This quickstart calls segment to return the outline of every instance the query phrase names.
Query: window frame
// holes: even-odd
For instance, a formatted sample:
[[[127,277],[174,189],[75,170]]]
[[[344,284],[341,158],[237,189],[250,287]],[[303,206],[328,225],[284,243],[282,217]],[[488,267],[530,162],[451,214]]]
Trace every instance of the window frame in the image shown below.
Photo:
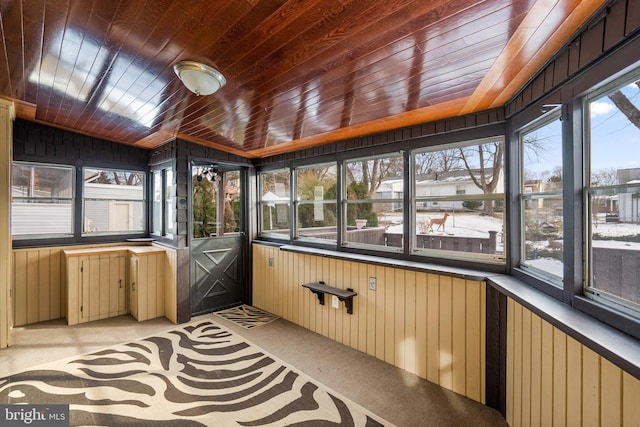
[[[582,211],[583,215],[583,224],[582,231],[583,239],[584,279],[581,285],[581,292],[576,294],[576,306],[588,313],[597,317],[634,336],[640,339],[640,303],[625,302],[623,298],[592,287],[592,283],[594,264],[593,260],[592,217],[592,205],[589,197],[599,193],[620,195],[630,190],[640,188],[640,184],[620,184],[601,186],[592,185],[591,181],[592,173],[592,151],[590,103],[607,95],[629,84],[640,80],[640,62],[633,67],[620,73],[613,78],[604,81],[597,85],[578,99],[582,111],[581,124],[584,137],[583,150],[584,163],[583,167],[584,175],[581,188],[584,202]]]
[[[517,130],[518,154],[517,176],[518,180],[518,190],[517,194],[518,204],[517,213],[519,231],[518,236],[518,263],[517,268],[526,274],[535,278],[538,282],[555,288],[559,291],[562,291],[566,268],[564,266],[565,261],[564,248],[563,251],[563,275],[560,277],[531,265],[526,265],[523,261],[525,257],[525,213],[523,207],[526,200],[535,200],[541,198],[546,198],[560,196],[561,203],[564,207],[565,181],[565,167],[566,163],[564,159],[565,133],[563,129],[563,113],[561,105],[553,105],[550,109]],[[560,120],[561,130],[561,149],[563,156],[561,162],[563,173],[563,181],[560,190],[536,192],[526,191],[525,184],[524,168],[525,164],[524,142],[523,135],[536,131],[552,123],[557,120]],[[563,210],[562,218],[564,224],[564,209]]]
[[[341,232],[341,238],[338,245],[342,248],[369,249],[376,251],[404,254],[404,245],[396,246],[386,246],[374,244],[351,242],[347,241],[348,233],[348,218],[349,206],[367,203],[374,204],[388,204],[392,205],[401,204],[402,209],[403,225],[406,220],[405,205],[406,193],[404,190],[406,187],[405,182],[406,176],[404,151],[400,150],[385,153],[362,157],[350,157],[341,161],[341,178],[342,182],[339,206],[341,223],[339,225]],[[363,199],[357,199],[349,200],[348,187],[350,184],[347,179],[347,164],[382,159],[390,159],[395,158],[400,160],[402,164],[402,170],[398,179],[403,180],[403,189],[401,198]],[[402,234],[404,237],[404,228]]]
[[[417,232],[411,230],[417,230],[417,219],[418,203],[460,202],[481,200],[486,201],[502,201],[504,211],[502,222],[502,241],[506,242],[508,212],[506,211],[507,201],[507,172],[506,167],[507,139],[505,134],[476,138],[462,138],[446,143],[413,149],[409,154],[410,167],[409,180],[410,187],[409,238],[409,251],[411,256],[423,261],[431,259],[436,260],[461,260],[467,263],[476,263],[486,266],[488,270],[492,266],[502,266],[506,267],[509,253],[505,244],[502,255],[478,253],[463,251],[419,248],[417,243],[418,237]],[[498,140],[503,144],[502,163],[502,180],[503,192],[487,194],[458,194],[458,184],[454,194],[425,196],[417,196],[416,165],[416,156],[424,153],[435,152],[487,144]]]
[[[149,209],[148,205],[149,201],[147,188],[149,184],[148,172],[146,170],[134,169],[124,169],[113,166],[103,166],[83,165],[77,174],[80,182],[81,196],[78,201],[81,220],[75,225],[80,229],[80,237],[84,239],[90,239],[94,237],[115,236],[126,236],[131,239],[134,236],[147,234],[149,227]],[[131,202],[140,202],[142,211],[140,217],[142,220],[142,228],[138,230],[122,230],[95,232],[87,232],[84,228],[85,224],[86,206],[85,202],[88,200],[101,200]],[[120,172],[128,172],[141,174],[143,181],[141,185],[142,195],[142,199],[127,199],[87,198],[85,190],[85,172],[88,170]]]
[[[258,235],[260,238],[271,239],[278,241],[291,241],[292,231],[292,204],[293,176],[292,169],[287,167],[261,170],[257,174],[257,203],[258,207],[257,211],[258,217]],[[288,178],[289,192],[288,190],[287,212],[289,219],[289,226],[286,235],[274,232],[271,230],[264,230],[263,226],[265,219],[263,216],[263,207],[265,203],[268,204],[272,202],[262,200],[263,182],[263,175],[281,173],[279,172],[284,172],[288,173]]]
[[[61,169],[65,169],[71,173],[71,197],[65,198],[55,197],[49,197],[45,198],[39,197],[35,197],[11,196],[11,204],[13,208],[15,199],[26,200],[56,200],[69,201],[69,206],[71,211],[69,221],[70,229],[70,233],[22,234],[14,234],[11,229],[11,239],[25,242],[31,240],[41,241],[49,239],[69,239],[74,237],[76,217],[76,201],[77,197],[76,176],[76,169],[73,165],[56,164],[43,162],[14,160],[11,164],[12,168],[11,179],[13,181],[13,168],[17,165],[27,166],[33,169],[39,167],[44,167]],[[12,208],[11,217],[15,213]],[[13,182],[10,187],[13,188]]]
[[[172,241],[176,237],[177,227],[176,212],[177,214],[177,194],[176,169],[173,162],[167,162],[152,166],[149,175],[150,185],[149,210],[149,235],[164,240]],[[160,197],[157,201],[155,198],[155,186],[156,174],[160,175]],[[155,230],[154,218],[158,207],[155,203],[159,203],[160,214],[159,219],[159,230]],[[173,227],[169,227],[169,223],[171,219]],[[171,180],[169,177],[171,171]]]
[[[339,243],[341,239],[340,233],[341,225],[341,209],[339,205],[339,191],[341,184],[341,163],[334,160],[315,163],[311,163],[297,166],[292,169],[292,189],[294,195],[292,200],[293,210],[293,215],[292,220],[293,228],[291,236],[291,241],[305,242],[317,245],[321,247],[340,247]],[[319,204],[324,207],[325,205],[333,203],[336,207],[335,213],[336,221],[336,239],[325,239],[306,236],[300,236],[299,232],[300,228],[298,222],[300,206],[310,205],[315,206],[320,201],[316,200],[300,200],[298,185],[298,171],[303,169],[320,168],[326,166],[335,167],[336,173],[336,199],[322,199]]]

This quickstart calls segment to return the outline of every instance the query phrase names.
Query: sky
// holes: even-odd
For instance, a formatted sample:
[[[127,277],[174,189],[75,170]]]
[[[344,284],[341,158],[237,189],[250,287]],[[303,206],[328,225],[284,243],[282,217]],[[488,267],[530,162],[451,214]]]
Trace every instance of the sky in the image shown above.
[[[608,97],[604,96],[591,101],[590,112],[590,121],[592,152],[591,157],[593,172],[610,168],[616,169],[640,168],[640,130],[629,121],[614,105]],[[560,122],[556,122],[547,128],[538,130],[538,139],[543,142],[545,148],[544,152],[540,152],[538,158],[530,156],[525,158],[526,167],[533,172],[549,171],[561,164],[562,157],[560,139]],[[640,109],[640,89],[634,84],[629,84],[622,88],[622,91],[635,106]]]
[[[640,168],[640,130],[627,119],[613,104],[606,96],[592,102],[591,107],[592,168],[596,171],[602,168],[613,168],[617,169],[630,168]],[[635,106],[640,109],[640,89],[635,84],[626,86],[621,90]]]

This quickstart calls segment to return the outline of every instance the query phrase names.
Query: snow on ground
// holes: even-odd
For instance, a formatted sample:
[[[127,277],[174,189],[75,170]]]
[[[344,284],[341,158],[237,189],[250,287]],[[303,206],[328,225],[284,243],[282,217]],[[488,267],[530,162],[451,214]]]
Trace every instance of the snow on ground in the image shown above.
[[[502,219],[468,212],[454,213],[446,219],[444,231],[438,230],[436,225],[429,234],[465,237],[475,237],[488,238],[488,231],[498,231],[499,247],[504,240],[502,233],[503,226]],[[621,238],[640,234],[640,225],[623,223],[607,223],[603,221],[593,225],[593,233],[603,237],[614,238]],[[401,213],[381,213],[378,220],[382,224],[389,224],[386,232],[402,234],[403,230],[403,217]],[[620,240],[599,240],[597,238],[592,241],[593,247],[604,248],[612,248],[634,250],[640,251],[640,243],[628,242]],[[562,263],[557,260],[546,258],[531,260],[527,264],[534,265],[542,270],[557,274],[562,272]],[[424,213],[420,212],[417,220],[416,233],[421,235],[429,219],[443,218],[443,213],[435,212]],[[536,249],[545,249],[550,243],[545,240],[532,243]],[[562,239],[554,239],[554,242],[562,243]]]
[[[488,231],[493,231],[502,232],[502,220],[498,218],[483,216],[476,213],[455,213],[449,215],[445,222],[444,231],[442,229],[438,230],[437,224],[433,226],[433,230],[430,234],[455,236],[464,237],[477,237],[488,238]],[[392,233],[402,233],[403,229],[402,218],[401,214],[386,214],[384,213],[379,215],[379,222],[389,222],[396,225],[387,227],[387,232]],[[423,234],[422,228],[425,227],[429,219],[435,219],[442,218],[442,214],[434,212],[427,214],[420,213],[418,216],[418,223],[416,227],[416,233]]]
[[[529,260],[525,263],[542,271],[553,274],[559,277],[563,277],[563,264],[560,260],[549,258],[540,258],[533,260]]]

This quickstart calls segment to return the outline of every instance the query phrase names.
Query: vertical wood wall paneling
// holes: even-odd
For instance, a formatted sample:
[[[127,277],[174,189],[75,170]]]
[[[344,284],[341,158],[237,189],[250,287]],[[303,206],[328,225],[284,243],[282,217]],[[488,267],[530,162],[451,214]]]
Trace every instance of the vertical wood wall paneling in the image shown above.
[[[416,337],[415,342],[415,353],[413,356],[416,366],[415,373],[422,378],[428,378],[427,370],[428,362],[427,327],[428,323],[427,318],[429,312],[427,301],[427,274],[419,272],[415,274],[416,278],[415,283],[415,320],[416,328],[415,333]]]
[[[27,275],[27,251],[14,251],[13,280],[12,285],[13,291],[14,325],[17,326],[27,325],[27,313],[26,309],[27,305],[27,295],[26,291]]]
[[[64,317],[66,303],[64,299],[62,259],[61,248],[33,248],[13,250],[12,271],[12,285],[14,321],[16,326],[20,326]]]
[[[35,323],[39,321],[39,316],[38,311],[39,307],[38,298],[38,277],[39,279],[38,271],[39,259],[40,259],[38,251],[29,251],[27,254],[27,281],[25,284],[26,288],[27,312],[27,322],[30,324]]]
[[[148,318],[148,304],[146,303],[148,300],[148,257],[144,256],[138,256],[137,276],[136,280],[137,284],[138,300],[138,320],[144,320]]]
[[[541,395],[540,408],[540,425],[552,425],[553,421],[553,393],[548,392],[554,387],[553,355],[554,329],[552,325],[540,319],[541,331],[541,340],[540,344],[541,358],[540,357],[541,364],[540,397]]]
[[[466,391],[466,339],[467,335],[466,324],[467,305],[466,304],[466,284],[464,279],[453,278],[452,283],[452,296],[451,300],[452,312],[452,361],[451,365],[453,390],[460,394],[465,395]],[[480,320],[476,317],[476,321]]]
[[[485,361],[485,283],[425,273],[292,252],[281,251],[276,247],[253,243],[254,305],[327,337],[378,358],[476,400],[484,403]],[[300,285],[321,280],[342,289],[351,288],[359,294],[354,298],[353,315],[348,314],[343,302],[336,309],[331,306],[331,296],[327,294],[324,306],[320,305],[316,295]],[[369,277],[376,277],[376,290],[369,289]],[[269,256],[274,264],[269,267]]]
[[[396,291],[395,286],[395,278],[394,269],[390,268],[384,268],[385,280],[385,291],[383,295],[382,302],[384,307],[382,313],[378,314],[378,319],[383,326],[384,330],[383,335],[384,349],[381,355],[383,360],[390,364],[396,365],[395,352],[395,326],[394,324],[395,318],[394,314],[396,309],[395,304]]]
[[[65,268],[67,261],[63,256],[62,250],[72,247],[50,247],[45,248],[13,249],[12,275],[12,284],[14,324],[19,326],[66,317],[69,324],[75,324],[82,321],[96,320],[128,313],[126,259],[124,253],[95,255],[82,257],[74,256],[69,257],[69,271]],[[153,275],[148,279],[155,285],[148,296],[153,302],[149,301],[149,313],[155,317],[166,315],[173,323],[177,321],[176,267],[177,259],[177,251],[166,248],[164,254],[146,255],[153,257],[155,265],[150,271]],[[89,287],[69,293],[66,284],[72,282],[80,284],[82,276]],[[84,247],[114,246],[113,245],[89,245]],[[85,316],[79,316],[81,305]],[[87,268],[80,272],[83,265]]]
[[[622,371],[606,359],[601,360],[601,393],[602,403],[600,417],[601,420],[606,420],[611,425],[618,426],[622,425],[622,405],[623,401],[622,396]],[[640,396],[639,392],[636,396]]]
[[[164,301],[164,316],[174,323],[177,323],[177,251],[167,247],[154,244],[154,246],[163,248],[166,254],[164,257],[164,274],[162,278],[164,281],[164,294],[162,297]]]
[[[51,276],[49,267],[50,265],[50,251],[39,251],[38,267],[37,272],[38,274],[37,283],[46,283],[46,286],[38,287],[37,296],[38,294],[38,317],[51,318],[50,307],[51,284],[49,280]]]
[[[582,346],[573,338],[567,336],[567,369],[566,373],[567,377],[567,398],[566,402],[567,408],[567,421],[568,425],[581,425],[582,421],[582,395],[583,391],[582,386],[583,379],[582,374]]]
[[[64,298],[66,295],[63,291],[63,263],[62,251],[53,247],[49,252],[49,260],[48,264],[49,274],[48,278],[49,284],[49,293],[50,307],[49,318],[45,320],[57,319],[63,317],[64,309]]]
[[[99,319],[104,319],[109,317],[110,313],[110,309],[112,302],[112,296],[115,296],[117,305],[117,291],[115,295],[112,294],[112,264],[115,268],[115,274],[118,274],[118,263],[115,261],[112,263],[112,259],[110,255],[99,257],[99,267],[98,271],[99,279]]]
[[[80,322],[80,307],[81,303],[80,294],[77,289],[73,290],[69,289],[67,294],[68,302],[66,306],[66,313],[67,323],[71,326]],[[80,283],[81,278],[80,265],[80,257],[65,257],[66,267],[67,265],[66,272],[67,283]]]
[[[438,363],[439,377],[439,384],[448,389],[453,389],[453,336],[453,309],[452,305],[453,285],[453,278],[439,275],[439,343],[436,343],[436,348],[439,349],[439,359]]]
[[[553,426],[567,426],[567,395],[568,391],[567,386],[567,335],[554,327],[553,330],[553,348],[544,350],[553,352],[553,372],[554,376],[552,393],[553,397]]]
[[[402,368],[411,373],[417,374],[416,365],[416,303],[416,273],[412,271],[405,271],[405,294],[404,307],[401,313],[404,312],[404,341],[400,347],[404,350],[402,356],[403,360],[403,364]]]
[[[427,335],[426,348],[427,374],[426,378],[430,381],[442,385],[440,373],[440,358],[443,350],[440,346],[440,325],[441,321],[439,276],[432,274],[427,274]]]
[[[527,426],[636,426],[640,417],[640,381],[611,363],[517,303],[508,297],[507,304],[507,421],[512,427]]]
[[[10,329],[12,325],[12,278],[12,246],[10,224],[11,196],[10,192],[11,172],[11,164],[13,157],[13,123],[15,116],[14,104],[6,100],[0,99],[0,236],[3,236],[0,240],[0,348],[7,347],[10,343]]]
[[[623,422],[622,424],[624,427],[637,426],[640,419],[640,380],[637,379],[626,373],[623,373],[623,399],[622,403],[623,417],[622,416]]]

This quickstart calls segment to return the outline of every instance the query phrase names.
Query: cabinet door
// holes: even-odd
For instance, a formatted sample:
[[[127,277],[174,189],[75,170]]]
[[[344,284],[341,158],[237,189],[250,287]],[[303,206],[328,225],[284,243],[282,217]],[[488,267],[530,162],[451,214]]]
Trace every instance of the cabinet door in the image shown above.
[[[130,312],[137,320],[139,317],[138,307],[139,293],[138,272],[139,262],[139,258],[136,256],[131,256],[129,262],[129,306]]]
[[[121,254],[111,254],[109,260],[107,272],[106,270],[104,276],[108,276],[108,285],[109,295],[108,299],[109,305],[109,317],[121,315],[128,313],[126,301],[126,276],[125,272],[126,264],[126,257]]]
[[[126,280],[125,269],[126,257],[121,254],[102,254],[79,257],[81,282],[79,292],[79,323],[127,314],[126,299],[126,290],[125,286]]]
[[[65,255],[66,267],[65,277],[66,279],[66,295],[67,299],[66,310],[66,317],[68,325],[73,325],[79,323],[80,307],[81,303],[80,294],[81,282],[82,278],[80,258],[75,256],[69,257]]]
[[[97,320],[100,318],[100,307],[101,281],[100,274],[101,260],[99,255],[80,256],[81,271],[80,302],[80,314],[79,323]]]

